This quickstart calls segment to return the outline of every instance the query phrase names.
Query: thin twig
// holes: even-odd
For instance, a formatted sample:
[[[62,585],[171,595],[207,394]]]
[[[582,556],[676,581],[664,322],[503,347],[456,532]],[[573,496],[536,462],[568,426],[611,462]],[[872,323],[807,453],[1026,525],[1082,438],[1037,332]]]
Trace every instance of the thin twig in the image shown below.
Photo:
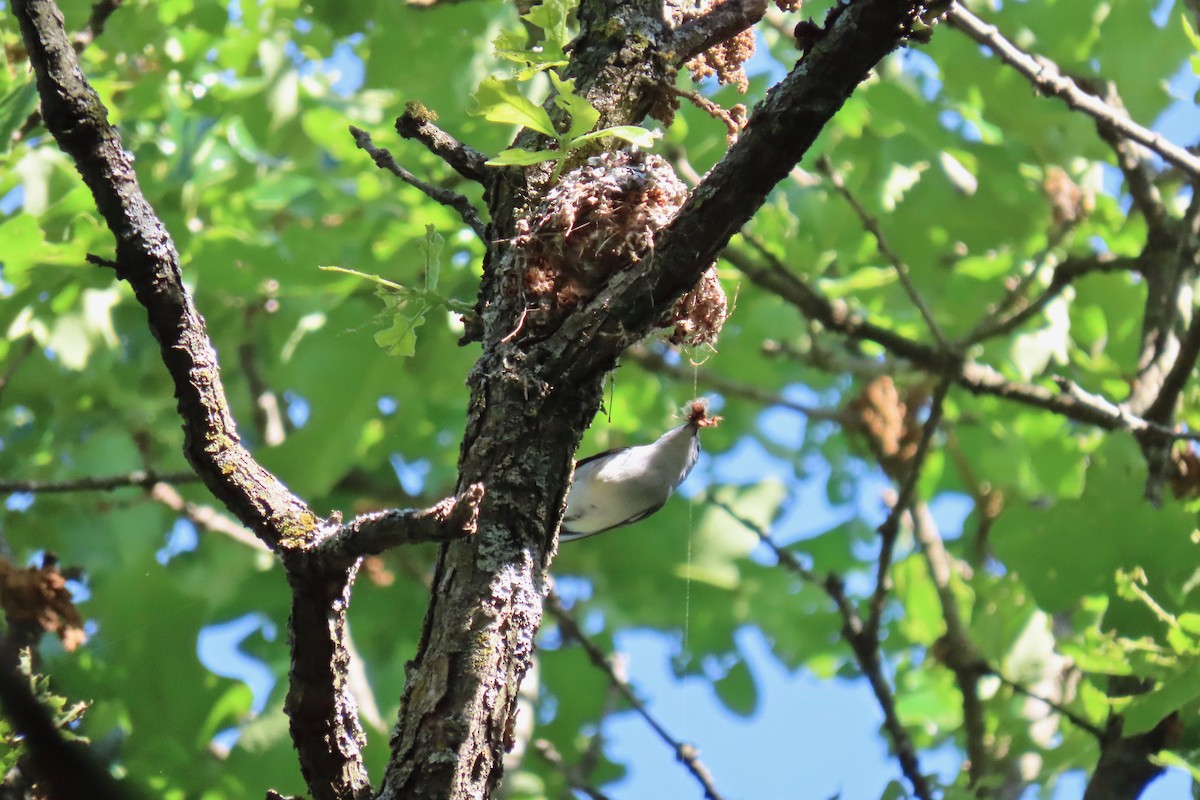
[[[609,663],[605,654],[581,629],[569,612],[564,608],[556,594],[552,593],[546,599],[545,608],[555,619],[562,630],[564,637],[579,643],[590,661],[608,676],[612,684],[636,712],[651,728],[659,738],[673,750],[677,758],[697,780],[709,800],[721,800],[710,773],[700,760],[697,749],[692,745],[676,739],[665,728],[648,710],[645,705],[636,695],[630,685],[616,674]]]
[[[762,526],[741,516],[732,507],[710,494],[704,499],[707,503],[721,509],[741,525],[756,535],[775,555],[780,566],[792,572],[804,582],[823,590],[834,603],[842,619],[842,635],[850,646],[860,670],[867,679],[884,714],[884,724],[903,773],[912,785],[915,795],[922,800],[932,800],[933,794],[921,768],[916,749],[910,736],[900,720],[896,708],[894,693],[885,675],[879,655],[879,639],[873,637],[846,593],[841,577],[833,573],[822,579],[812,570],[804,566],[792,552],[778,544]]]
[[[264,552],[269,552],[269,548],[250,531],[233,519],[210,506],[197,504],[186,501],[173,486],[166,482],[157,482],[150,487],[149,493],[151,498],[183,516],[202,530],[223,535],[250,548]]]
[[[767,406],[775,406],[797,412],[815,420],[840,422],[843,416],[842,410],[810,406],[792,401],[776,393],[765,390],[753,385],[735,381],[707,371],[693,371],[683,366],[669,364],[662,358],[641,347],[635,347],[626,352],[626,357],[646,371],[666,376],[676,380],[689,382],[694,381],[724,395],[749,400]]]
[[[1089,720],[1074,712],[1062,704],[1037,694],[1018,683],[1006,677],[994,669],[989,668],[987,674],[991,675],[998,679],[1001,683],[1020,695],[1044,704],[1082,730],[1090,734],[1100,741],[1104,740],[1104,731]]]
[[[1035,299],[1024,302],[1008,301],[1008,313],[984,319],[964,340],[966,347],[1013,331],[1038,314],[1067,287],[1083,276],[1095,273],[1134,272],[1140,268],[1139,259],[1132,257],[1119,257],[1107,254],[1086,257],[1071,256],[1055,267],[1050,283]],[[1031,281],[1039,270],[1036,266],[1027,276]],[[1021,286],[1028,286],[1028,281],[1023,280]],[[1015,291],[1009,297],[1016,295]]]
[[[914,340],[872,322],[840,301],[831,301],[800,277],[793,274],[774,256],[765,249],[759,250],[770,266],[760,265],[735,248],[727,248],[722,255],[755,283],[774,292],[797,307],[800,312],[829,329],[853,339],[873,341],[889,351],[893,356],[906,359],[927,372],[940,375],[953,368],[954,355]],[[1126,430],[1137,436],[1152,435],[1179,440],[1200,440],[1200,433],[1175,429],[1147,421],[1098,396],[1068,385],[1057,393],[1040,386],[1007,379],[989,365],[964,360],[953,377],[956,383],[976,394],[988,394],[1042,409],[1107,430]]]
[[[582,793],[592,800],[609,800],[606,795],[583,779],[578,768],[565,762],[562,756],[552,743],[545,739],[536,739],[533,743],[534,750],[561,774],[571,789]]]
[[[834,188],[846,201],[859,218],[862,225],[875,239],[878,251],[893,267],[902,286],[921,315],[934,338],[943,350],[950,350],[950,344],[937,323],[932,311],[921,296],[911,278],[910,271],[907,265],[891,246],[879,222],[864,207],[846,185],[843,176],[835,169],[827,156],[821,156],[816,163],[817,170],[826,177]]]
[[[874,591],[870,600],[866,630],[872,638],[877,639],[889,585],[888,575],[901,520],[910,507],[916,494],[916,487],[930,448],[933,437],[941,423],[946,398],[953,380],[952,374],[946,374],[935,388],[926,420],[918,446],[909,464],[908,471],[894,506],[888,516],[878,529],[881,540],[881,547]]]
[[[34,336],[24,336],[19,345],[6,364],[3,372],[0,376],[0,398],[2,398],[4,391],[18,370],[35,350],[36,344]]]
[[[155,484],[161,482],[177,484],[198,482],[200,478],[194,472],[180,472],[160,473],[150,470],[136,470],[127,474],[98,477],[86,477],[68,480],[52,481],[19,480],[15,481],[0,481],[0,492],[47,493],[61,493],[85,491],[110,491],[131,487],[150,488]]]
[[[358,147],[371,155],[376,165],[381,169],[388,170],[405,182],[419,190],[435,201],[457,211],[461,218],[481,240],[485,240],[485,228],[476,209],[465,196],[433,185],[421,180],[397,163],[391,153],[386,149],[374,146],[370,134],[352,125],[348,127]]]
[[[745,124],[745,106],[739,104],[733,109],[740,109],[740,114],[725,108],[694,90],[688,90],[673,86],[667,86],[669,91],[679,97],[685,98],[702,111],[725,125],[727,129],[726,140],[730,143],[736,140]],[[692,184],[699,183],[696,179]]]
[[[1058,97],[1072,109],[1082,111],[1115,130],[1123,136],[1154,151],[1189,175],[1192,182],[1200,178],[1200,158],[1172,143],[1159,134],[1133,121],[1098,98],[1084,91],[1052,62],[1044,57],[1031,55],[1023,51],[1001,34],[995,26],[985,23],[957,2],[946,15],[949,24],[988,48],[1002,60],[1022,74],[1043,94]]]
[[[494,173],[486,166],[487,156],[456,139],[433,122],[436,117],[433,113],[416,103],[409,103],[404,112],[395,122],[395,129],[402,138],[418,141],[463,177],[486,186]]]
[[[951,584],[953,571],[950,557],[927,504],[921,502],[915,506],[911,515],[914,538],[924,558],[938,596],[946,632],[938,651],[941,660],[953,672],[962,697],[964,730],[969,766],[970,786],[976,786],[988,772],[991,759],[986,746],[986,721],[978,686],[979,677],[986,671],[983,660],[970,638],[958,608],[958,601]]]

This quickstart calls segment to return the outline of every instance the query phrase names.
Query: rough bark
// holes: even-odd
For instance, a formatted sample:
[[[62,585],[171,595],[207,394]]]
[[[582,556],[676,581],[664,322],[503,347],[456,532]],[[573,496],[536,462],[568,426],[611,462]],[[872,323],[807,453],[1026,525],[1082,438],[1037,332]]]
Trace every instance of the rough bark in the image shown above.
[[[653,252],[635,268],[621,272],[590,301],[532,335],[521,331],[523,302],[500,291],[502,274],[520,266],[509,250],[517,222],[544,188],[546,172],[505,170],[492,179],[487,196],[492,222],[478,309],[483,352],[469,379],[472,396],[460,463],[460,488],[478,480],[488,487],[476,541],[447,544],[441,554],[419,649],[411,665],[381,798],[485,798],[498,786],[521,679],[527,671],[541,617],[545,583],[575,447],[599,404],[601,379],[628,346],[642,338],[673,300],[692,286],[721,249],[804,154],[824,126],[870,69],[901,42],[915,6],[890,0],[860,0],[832,20],[824,37],[756,110],[737,145],[694,192],[675,220],[657,237]],[[658,101],[679,64],[669,46],[674,38],[662,21],[660,3],[584,2],[579,13],[583,29],[574,49],[571,71],[579,90],[602,112],[601,125],[638,123]]]

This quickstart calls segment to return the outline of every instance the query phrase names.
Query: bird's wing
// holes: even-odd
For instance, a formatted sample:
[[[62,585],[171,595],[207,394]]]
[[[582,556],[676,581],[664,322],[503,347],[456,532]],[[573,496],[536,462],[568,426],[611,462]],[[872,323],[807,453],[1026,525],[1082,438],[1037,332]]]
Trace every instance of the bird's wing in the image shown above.
[[[597,453],[577,461],[575,465],[576,469],[590,462],[619,453],[627,451],[632,448],[628,447],[620,447],[611,449]]]
[[[640,521],[660,510],[665,505],[666,499],[659,503],[645,509],[632,517],[602,529],[585,533],[574,532],[569,529],[569,520],[564,519],[559,535],[560,542],[582,539]]]

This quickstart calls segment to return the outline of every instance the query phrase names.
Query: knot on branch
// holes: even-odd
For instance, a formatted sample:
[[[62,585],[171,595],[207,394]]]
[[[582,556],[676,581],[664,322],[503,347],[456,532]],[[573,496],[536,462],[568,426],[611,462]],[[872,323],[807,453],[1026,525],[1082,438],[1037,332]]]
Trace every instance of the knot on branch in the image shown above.
[[[435,521],[453,531],[459,531],[464,534],[471,535],[477,532],[480,508],[485,494],[484,483],[473,483],[468,486],[466,490],[454,497],[445,498],[429,510]]]

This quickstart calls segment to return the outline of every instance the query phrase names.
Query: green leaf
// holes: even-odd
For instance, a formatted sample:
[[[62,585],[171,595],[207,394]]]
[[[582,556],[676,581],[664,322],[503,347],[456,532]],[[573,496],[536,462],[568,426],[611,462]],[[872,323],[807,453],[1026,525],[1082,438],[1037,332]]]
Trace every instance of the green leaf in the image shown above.
[[[440,275],[440,255],[446,241],[437,231],[435,225],[427,224],[425,236],[419,244],[424,259],[425,271],[425,291],[431,293],[436,291]]]
[[[523,166],[546,162],[559,160],[565,157],[564,153],[557,151],[542,150],[536,151],[530,151],[517,148],[511,148],[501,152],[495,157],[484,163],[490,166]]]
[[[578,137],[571,143],[575,148],[586,142],[610,136],[623,140],[642,148],[649,148],[653,146],[658,136],[656,132],[637,126],[627,125],[604,128]]]
[[[569,143],[568,149],[575,145],[579,137],[591,131],[600,117],[600,113],[584,98],[574,92],[574,80],[563,80],[554,69],[547,73],[557,93],[554,99],[555,105],[569,115],[570,125],[564,137]]]
[[[390,327],[373,335],[375,342],[386,351],[388,355],[406,358],[412,357],[416,351],[416,329],[424,324],[428,307],[424,300],[414,299],[406,302],[402,307],[394,310]]]
[[[1188,59],[1194,75],[1200,75],[1200,37],[1192,27],[1186,14],[1181,14],[1181,19],[1183,26],[1185,35],[1191,44],[1195,52]]]
[[[714,683],[714,689],[718,697],[727,709],[743,717],[750,717],[757,710],[759,696],[757,686],[752,673],[744,659],[738,658],[722,677]]]
[[[31,74],[27,80],[12,89],[0,99],[0,155],[8,153],[13,146],[13,136],[21,127],[37,107],[38,101],[36,85]]]
[[[1134,736],[1151,730],[1170,714],[1180,710],[1200,697],[1200,659],[1194,658],[1182,663],[1174,674],[1149,693],[1136,696],[1124,711],[1125,724],[1123,730],[1125,736]]]
[[[543,33],[547,51],[561,53],[572,38],[568,23],[570,14],[578,6],[578,0],[544,0],[539,4],[534,6],[522,18],[541,29]]]
[[[474,113],[484,116],[489,121],[513,124],[539,132],[558,139],[558,135],[547,112],[541,107],[522,95],[513,83],[493,76],[484,79],[475,95],[477,108]]]

